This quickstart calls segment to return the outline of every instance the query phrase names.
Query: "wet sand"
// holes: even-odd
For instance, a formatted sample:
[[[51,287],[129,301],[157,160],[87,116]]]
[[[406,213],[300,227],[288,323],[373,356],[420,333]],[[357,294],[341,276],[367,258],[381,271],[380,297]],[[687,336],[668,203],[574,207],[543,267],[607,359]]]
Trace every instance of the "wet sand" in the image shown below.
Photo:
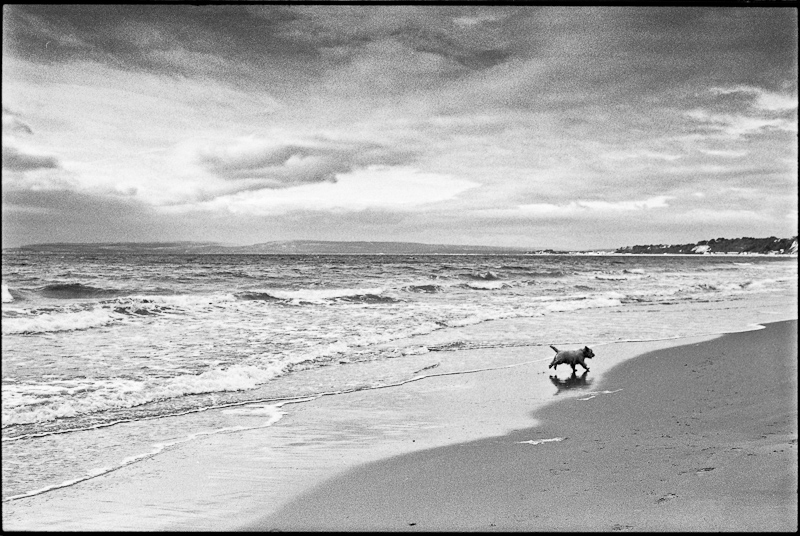
[[[570,396],[532,413],[539,425],[495,437],[411,453],[366,464],[322,484],[244,530],[515,530],[658,531],[664,530],[743,531],[797,531],[797,320],[766,325],[766,329],[726,335],[710,341],[654,351],[624,362],[604,373],[595,395]],[[580,387],[580,377],[562,388]],[[503,406],[498,406],[496,419],[503,421]]]

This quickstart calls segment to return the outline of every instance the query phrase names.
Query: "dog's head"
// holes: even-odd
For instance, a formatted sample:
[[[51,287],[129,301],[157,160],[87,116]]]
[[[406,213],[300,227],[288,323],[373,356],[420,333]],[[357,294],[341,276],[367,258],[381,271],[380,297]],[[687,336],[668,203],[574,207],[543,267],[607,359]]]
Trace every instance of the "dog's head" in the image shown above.
[[[584,359],[585,358],[593,358],[595,354],[593,352],[588,346],[585,346],[583,350]]]

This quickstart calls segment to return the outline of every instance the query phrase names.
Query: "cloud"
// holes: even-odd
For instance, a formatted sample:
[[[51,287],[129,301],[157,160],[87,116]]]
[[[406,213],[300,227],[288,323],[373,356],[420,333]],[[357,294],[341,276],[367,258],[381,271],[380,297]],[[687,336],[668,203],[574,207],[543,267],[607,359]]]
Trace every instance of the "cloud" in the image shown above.
[[[652,198],[636,201],[620,201],[616,202],[598,201],[577,201],[579,206],[588,208],[593,210],[610,211],[635,211],[652,209],[657,208],[668,208],[667,200],[672,199],[672,196],[658,196]]]
[[[2,149],[2,167],[10,171],[18,171],[22,172],[40,169],[54,169],[58,167],[58,161],[55,157],[47,155],[23,152],[11,146],[4,146]]]
[[[647,199],[611,202],[599,200],[592,201],[582,200],[575,201],[562,205],[546,203],[536,203],[517,206],[516,213],[521,216],[550,217],[560,218],[565,217],[573,217],[577,215],[587,215],[591,213],[612,213],[642,211],[669,207],[667,202],[673,196],[658,196]]]
[[[164,220],[150,208],[133,200],[105,196],[65,189],[30,190],[8,190],[4,188],[2,203],[2,240],[4,246],[10,246],[34,243],[133,240],[145,241],[157,235],[168,240],[175,223]]]
[[[211,200],[195,203],[188,203],[165,208],[169,212],[182,213],[196,211],[225,211],[233,213],[262,214],[278,214],[296,211],[356,211],[380,209],[387,210],[405,210],[450,200],[466,190],[477,187],[477,183],[438,174],[424,173],[409,167],[371,166],[345,174],[339,175],[335,184],[330,182],[296,185],[292,188],[277,190],[266,188],[216,197]]]
[[[475,15],[467,15],[454,18],[453,21],[456,25],[464,27],[471,27],[487,23],[495,22],[503,19],[509,15],[503,14],[491,14],[486,12],[484,13],[479,13]]]
[[[2,108],[2,131],[4,135],[25,134],[29,135],[33,134],[31,129],[27,124],[22,121],[13,113],[5,107]]]
[[[621,151],[606,153],[601,155],[603,158],[611,160],[618,160],[639,159],[641,158],[668,161],[674,161],[683,157],[680,155],[660,152],[644,149],[646,150],[628,151]]]
[[[297,42],[304,43],[322,50],[337,50],[336,59],[345,63],[358,60],[363,53],[390,49],[398,45],[419,62],[440,62],[444,65],[461,64],[463,75],[472,70],[483,70],[503,62],[511,55],[501,26],[488,24],[506,19],[510,13],[497,7],[489,11],[457,6],[356,6],[318,6],[310,7],[299,6],[292,10],[297,17],[286,24],[283,34]],[[259,11],[268,16],[270,10]]]
[[[720,150],[699,148],[698,151],[699,151],[710,156],[714,156],[726,158],[740,158],[745,156],[749,153],[744,150]]]
[[[251,181],[246,189],[275,188],[286,188],[310,183],[335,182],[338,175],[369,166],[401,163],[410,156],[407,152],[388,149],[379,144],[354,141],[336,141],[322,138],[292,142],[282,142],[251,136],[236,139],[223,143],[203,143],[189,150],[194,152],[194,159],[201,167],[213,175],[228,181]]]
[[[735,139],[775,131],[797,132],[796,113],[791,113],[798,108],[798,97],[787,93],[776,93],[754,86],[741,84],[729,87],[711,87],[706,94],[714,95],[714,100],[707,103],[708,107],[699,107],[685,111],[685,116],[709,129],[720,132],[729,138]]]
[[[729,88],[716,87],[709,89],[713,93],[719,95],[742,94],[750,95],[753,99],[752,105],[757,108],[768,111],[782,111],[794,109],[798,107],[798,97],[791,95],[771,92],[757,87],[741,85]]]
[[[700,109],[686,111],[686,116],[705,125],[714,130],[718,130],[730,137],[735,138],[763,132],[772,129],[784,131],[798,131],[796,122],[781,118],[770,118],[731,114],[721,114],[713,113]]]

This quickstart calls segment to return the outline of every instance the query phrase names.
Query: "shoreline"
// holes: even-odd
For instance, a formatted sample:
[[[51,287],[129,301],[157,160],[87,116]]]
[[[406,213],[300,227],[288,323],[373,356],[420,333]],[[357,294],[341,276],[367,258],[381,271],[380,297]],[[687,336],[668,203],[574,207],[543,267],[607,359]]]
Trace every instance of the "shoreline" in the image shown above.
[[[388,457],[349,470],[300,495],[276,512],[239,528],[243,530],[623,530],[797,530],[797,319],[765,324],[765,329],[724,334],[719,338],[652,351],[621,362],[606,372],[589,397],[572,396],[546,405],[530,414],[538,424],[498,436]]]
[[[354,391],[281,407],[260,404],[220,409],[176,418],[203,418],[219,412],[227,417],[213,416],[213,422],[230,427],[257,425],[253,429],[203,437],[161,451],[158,455],[74,485],[40,495],[4,502],[3,525],[4,530],[237,530],[272,528],[263,523],[286,506],[301,503],[317,489],[371,462],[379,464],[403,455],[413,456],[439,448],[454,448],[532,430],[543,419],[535,409],[545,409],[566,399],[580,405],[593,404],[626,392],[606,393],[606,374],[613,374],[618,366],[656,352],[717,340],[725,335],[719,333],[666,339],[604,343],[596,347],[597,358],[589,362],[590,374],[571,382],[569,369],[562,367],[556,375],[546,367],[553,354],[547,347],[510,347],[453,351],[441,356],[437,352],[403,357],[403,366],[428,376],[392,387]],[[570,445],[571,440],[515,445],[527,449],[561,448]],[[742,322],[733,333],[760,333],[765,322]],[[132,434],[147,433],[138,423],[120,424]],[[260,420],[279,414],[284,416],[273,425],[259,428]],[[561,437],[557,435],[521,437],[521,443]],[[572,511],[575,507],[560,506],[554,511]],[[278,527],[297,531],[297,523]],[[510,335],[519,327],[504,325]],[[445,531],[461,527],[445,525]],[[789,345],[796,352],[796,339]]]

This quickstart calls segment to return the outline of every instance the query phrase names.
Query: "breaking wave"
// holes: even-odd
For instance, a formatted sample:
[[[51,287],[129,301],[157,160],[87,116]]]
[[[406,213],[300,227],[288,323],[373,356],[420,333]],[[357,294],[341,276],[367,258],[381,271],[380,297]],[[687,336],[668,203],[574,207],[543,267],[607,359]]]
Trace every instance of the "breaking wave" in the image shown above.
[[[572,311],[591,308],[614,307],[622,304],[622,299],[626,297],[622,294],[618,295],[590,298],[582,298],[560,301],[546,305],[545,309],[551,312],[555,312]]]
[[[364,289],[307,289],[289,290],[277,289],[255,290],[235,294],[237,298],[244,300],[262,300],[267,301],[276,300],[296,305],[304,303],[314,304],[329,303],[360,303],[367,304],[394,303],[401,300],[384,294],[385,288],[366,288]]]
[[[478,280],[492,281],[500,279],[500,277],[497,272],[491,271],[487,271],[485,272],[479,272],[467,274],[463,274],[468,278]]]
[[[285,372],[285,366],[279,365],[264,368],[243,365],[220,369],[214,369],[195,375],[182,375],[164,380],[137,381],[121,379],[91,382],[85,385],[74,382],[62,386],[50,385],[40,393],[41,403],[31,404],[31,394],[16,393],[13,385],[4,392],[3,427],[69,418],[110,409],[129,408],[145,405],[151,402],[198,394],[249,390]]]
[[[409,292],[422,293],[435,293],[444,291],[444,287],[439,285],[429,284],[424,284],[420,285],[410,285],[402,289]]]
[[[467,283],[462,286],[464,288],[469,288],[477,290],[497,290],[510,285],[501,281],[472,281]]]
[[[109,296],[119,295],[121,291],[115,290],[98,288],[78,283],[58,283],[45,286],[38,290],[42,296],[50,298],[67,299],[94,298]]]
[[[95,309],[93,310],[46,313],[31,316],[3,317],[2,330],[3,335],[12,334],[30,334],[80,330],[107,325],[124,318],[117,313],[103,309]]]

